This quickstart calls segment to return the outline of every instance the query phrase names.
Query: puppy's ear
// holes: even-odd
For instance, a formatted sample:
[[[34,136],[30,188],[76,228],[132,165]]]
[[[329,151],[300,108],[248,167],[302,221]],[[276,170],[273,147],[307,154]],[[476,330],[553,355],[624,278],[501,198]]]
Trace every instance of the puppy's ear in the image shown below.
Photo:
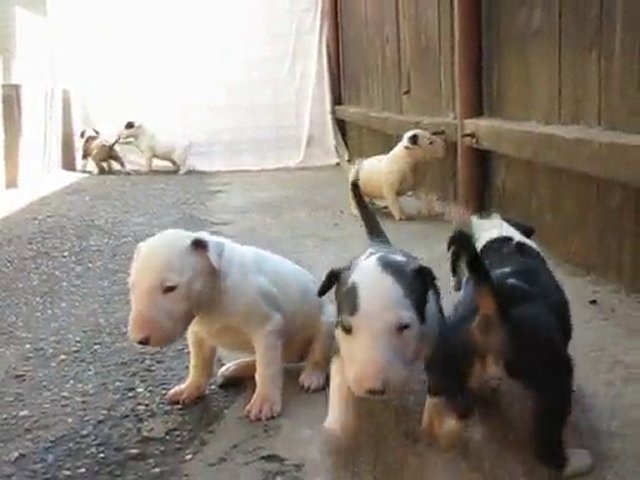
[[[424,285],[426,293],[426,298],[424,310],[424,325],[423,329],[425,346],[427,350],[427,353],[431,351],[439,333],[445,321],[445,316],[441,301],[441,295],[434,272],[428,267],[421,265],[417,268],[417,272]]]
[[[338,284],[343,273],[346,269],[346,267],[334,267],[329,270],[326,274],[319,287],[317,293],[318,297],[323,297],[332,289]]]
[[[129,276],[129,281],[131,281],[131,275],[133,271],[133,267],[142,250],[144,247],[144,241],[141,241],[136,245],[132,258],[130,265]]]
[[[221,265],[222,256],[224,249],[224,243],[218,240],[208,238],[202,235],[198,235],[191,240],[190,248],[194,251],[202,254],[206,254],[210,262],[215,269],[220,269]]]
[[[531,239],[536,231],[534,227],[525,223],[515,220],[507,218],[503,218],[503,220],[520,233],[526,238]]]

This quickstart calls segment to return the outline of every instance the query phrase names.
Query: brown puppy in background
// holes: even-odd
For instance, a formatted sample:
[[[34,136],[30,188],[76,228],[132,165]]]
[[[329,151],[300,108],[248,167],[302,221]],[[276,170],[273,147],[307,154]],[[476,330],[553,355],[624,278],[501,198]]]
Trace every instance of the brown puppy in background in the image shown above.
[[[352,168],[349,179],[351,184],[358,172],[359,182],[363,196],[368,199],[384,199],[392,214],[396,220],[402,220],[407,217],[399,205],[399,197],[411,192],[416,192],[424,183],[427,173],[427,166],[431,160],[444,158],[446,154],[446,143],[439,132],[432,133],[418,129],[413,129],[405,133],[400,141],[389,153],[370,157],[360,161]],[[357,212],[352,195],[351,202],[352,212]],[[422,198],[422,203],[426,203],[426,199]]]
[[[115,146],[120,140],[119,135],[113,143],[109,143],[100,137],[100,132],[95,129],[85,129],[80,132],[80,137],[83,141],[82,152],[82,163],[81,171],[86,171],[87,165],[90,158],[93,161],[98,171],[98,174],[113,173],[112,161],[118,164],[124,173],[128,171],[122,158]]]

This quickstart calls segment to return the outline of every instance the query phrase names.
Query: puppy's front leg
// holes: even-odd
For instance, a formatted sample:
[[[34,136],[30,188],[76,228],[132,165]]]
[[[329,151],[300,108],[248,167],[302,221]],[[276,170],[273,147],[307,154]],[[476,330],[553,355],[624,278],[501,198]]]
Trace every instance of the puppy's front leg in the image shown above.
[[[434,438],[443,450],[450,450],[456,443],[462,434],[464,429],[464,425],[447,406],[445,400],[439,397],[434,397],[428,395],[424,406],[421,426],[423,431],[429,439]]]
[[[282,334],[280,327],[281,321],[278,317],[277,321],[272,320],[269,325],[255,334],[253,342],[256,356],[256,372],[255,377],[256,389],[252,398],[245,409],[245,414],[253,421],[265,421],[280,415],[282,404],[283,374],[284,368],[282,356],[283,347]]]
[[[185,382],[175,387],[169,391],[166,397],[170,403],[178,403],[186,405],[192,404],[200,398],[205,395],[207,386],[212,376],[216,350],[215,346],[211,345],[207,338],[200,333],[194,328],[188,328],[187,335],[190,356],[189,373]]]
[[[328,410],[326,418],[324,422],[324,427],[330,433],[336,435],[349,435],[353,429],[355,421],[354,414],[354,397],[347,383],[344,371],[341,357],[337,354],[331,362],[329,392]]]
[[[149,154],[146,154],[144,158],[145,162],[145,170],[146,172],[150,172],[152,169],[152,165],[153,155]]]
[[[180,172],[181,168],[179,162],[173,159],[169,158],[167,158],[167,161],[173,166],[176,173]]]
[[[589,451],[580,449],[565,449],[563,438],[563,431],[571,411],[572,377],[572,365],[567,357],[565,368],[565,375],[560,374],[536,388],[535,409],[535,438],[536,456],[543,464],[554,471],[562,473],[563,478],[570,478],[582,475],[589,472],[593,466],[593,461]],[[562,373],[560,368],[558,373]]]
[[[396,220],[400,221],[405,219],[405,215],[400,206],[399,200],[395,190],[396,189],[389,186],[385,186],[383,190],[383,194],[386,201],[389,209]]]
[[[305,362],[305,366],[299,378],[299,383],[304,390],[308,392],[313,392],[324,388],[326,383],[328,370],[331,360],[334,339],[333,324],[323,318],[320,322],[319,328],[313,341],[308,355]]]

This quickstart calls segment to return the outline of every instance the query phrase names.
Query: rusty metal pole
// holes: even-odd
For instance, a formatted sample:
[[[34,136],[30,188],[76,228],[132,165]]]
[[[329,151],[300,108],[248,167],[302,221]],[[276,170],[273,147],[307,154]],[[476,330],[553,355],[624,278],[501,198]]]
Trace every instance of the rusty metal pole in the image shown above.
[[[480,153],[464,142],[464,119],[481,115],[481,17],[481,0],[454,0],[455,70],[456,114],[458,126],[457,131],[457,203],[463,208],[471,212],[478,212],[481,208],[483,189],[483,179]]]
[[[341,83],[340,60],[340,49],[339,12],[339,0],[323,0],[323,16],[326,23],[326,35],[328,61],[333,104],[337,105],[341,104]]]

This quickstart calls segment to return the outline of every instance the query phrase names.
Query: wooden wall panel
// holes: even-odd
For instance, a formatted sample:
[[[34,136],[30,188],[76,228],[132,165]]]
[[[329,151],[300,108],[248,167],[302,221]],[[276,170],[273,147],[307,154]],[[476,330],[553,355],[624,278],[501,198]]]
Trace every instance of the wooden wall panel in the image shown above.
[[[640,133],[640,28],[640,11],[637,0],[603,0],[602,18],[603,32],[602,81],[601,85],[602,107],[602,127],[634,133]]]
[[[635,0],[483,0],[483,108],[485,117],[553,125],[577,125],[640,134],[640,23],[640,11]],[[553,163],[539,142],[522,146],[530,161],[489,153],[488,207],[536,225],[541,243],[564,259],[640,292],[640,190],[632,182],[618,183],[567,170],[576,162],[595,161],[589,153],[617,149],[593,143],[593,150],[576,140],[583,148],[581,155],[567,148],[567,161]],[[453,0],[341,0],[341,19],[344,104],[379,111],[413,116],[454,117]],[[345,136],[353,158],[384,152],[393,146],[398,137],[347,123]],[[447,160],[434,164],[424,188],[426,193],[437,193],[441,199],[453,200],[455,180],[455,144]],[[592,175],[605,175],[597,168],[584,169]],[[616,173],[616,165],[609,165],[610,171]]]
[[[603,0],[561,0],[560,6],[560,122],[566,124],[580,124],[590,126],[598,126],[600,122],[600,73],[602,34],[601,21],[601,9]]]
[[[441,19],[440,3],[448,3],[436,1],[426,2],[419,0],[398,0],[401,28],[401,67],[402,111],[408,114],[423,114],[427,112],[431,115],[451,114],[453,106],[442,101],[447,88],[442,70],[451,70],[450,65],[443,65],[443,52],[452,50],[450,44],[441,45],[441,22],[447,23],[447,19]]]
[[[545,123],[555,123],[559,116],[558,98],[559,94],[559,0],[485,0],[483,4],[485,27],[485,54],[491,59],[490,63],[485,62],[484,95],[487,115],[496,116],[512,120],[533,120]]]

